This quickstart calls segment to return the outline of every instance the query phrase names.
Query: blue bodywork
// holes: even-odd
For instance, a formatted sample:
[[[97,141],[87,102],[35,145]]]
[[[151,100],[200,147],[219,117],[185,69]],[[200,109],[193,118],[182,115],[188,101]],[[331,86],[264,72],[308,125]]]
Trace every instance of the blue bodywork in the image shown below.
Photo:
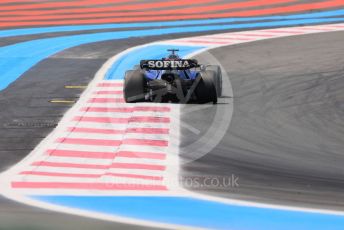
[[[195,80],[196,77],[198,72],[195,70],[191,70],[187,69],[189,70],[177,70],[173,71],[182,79],[187,80]],[[149,80],[152,80],[161,79],[161,76],[167,71],[165,70],[145,70],[144,75],[145,73],[145,77]]]

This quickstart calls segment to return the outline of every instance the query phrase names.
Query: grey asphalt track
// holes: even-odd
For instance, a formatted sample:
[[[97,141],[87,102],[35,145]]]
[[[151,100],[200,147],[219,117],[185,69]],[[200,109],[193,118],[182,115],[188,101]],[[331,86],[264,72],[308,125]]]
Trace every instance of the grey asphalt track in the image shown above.
[[[234,95],[234,112],[230,126],[219,145],[204,157],[183,165],[183,174],[184,182],[191,178],[217,178],[238,177],[238,187],[222,186],[207,186],[203,187],[189,184],[187,189],[218,196],[270,203],[327,209],[344,210],[344,82],[344,32],[333,32],[268,40],[220,48],[209,51],[221,62],[230,77]],[[222,110],[229,104],[220,104],[214,107],[208,108],[194,114],[184,113],[182,120],[202,132],[198,136],[183,127],[182,133],[182,146],[186,146],[204,134],[207,124],[211,124],[216,109]],[[183,153],[187,157],[191,157],[187,150]]]
[[[262,41],[216,49],[210,52],[222,63],[230,77],[234,93],[234,112],[231,124],[221,143],[207,155],[183,166],[182,176],[186,179],[192,177],[224,177],[239,176],[238,187],[232,188],[210,187],[202,188],[190,186],[186,188],[213,195],[273,203],[325,208],[344,209],[343,151],[344,147],[343,113],[344,63],[343,32],[335,32]],[[70,105],[50,104],[49,99],[77,99],[82,90],[78,89],[65,89],[64,85],[86,85],[106,59],[127,48],[165,37],[159,37],[97,43],[70,49],[41,62],[8,88],[0,93],[0,105],[2,109],[0,121],[3,126],[0,130],[1,139],[0,144],[0,169],[4,170],[14,164],[28,154],[52,129]],[[66,215],[34,208],[0,199],[0,229],[143,229],[138,227]],[[205,132],[216,109],[223,109],[229,105],[225,102],[196,114],[182,116],[185,122]],[[183,130],[183,146],[200,137]]]
[[[72,230],[76,229],[95,230],[103,230],[126,229],[133,230],[150,229],[154,228],[145,228],[141,226],[109,222],[100,220],[87,218],[44,210],[20,204],[7,200],[1,199],[0,202],[0,230]]]

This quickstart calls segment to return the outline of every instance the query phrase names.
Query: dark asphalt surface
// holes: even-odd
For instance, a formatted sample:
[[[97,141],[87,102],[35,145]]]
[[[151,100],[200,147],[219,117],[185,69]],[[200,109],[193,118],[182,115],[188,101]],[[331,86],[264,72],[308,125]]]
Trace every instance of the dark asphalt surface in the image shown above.
[[[253,201],[327,209],[344,210],[344,90],[344,32],[333,32],[268,40],[220,48],[210,51],[223,65],[230,77],[234,95],[234,112],[230,126],[219,145],[204,157],[183,165],[183,176],[185,180],[192,178],[227,178],[234,175],[238,178],[238,187],[215,186],[201,187],[190,184],[188,188],[195,191],[223,197],[236,198]],[[184,113],[182,120],[200,131],[201,135],[196,135],[184,128],[182,138],[184,147],[200,137],[212,122],[216,109],[223,110],[229,104],[222,104],[192,114]],[[184,157],[192,157],[191,153],[186,150]]]
[[[126,229],[134,230],[149,229],[154,229],[152,228],[145,228],[141,226],[109,222],[100,220],[87,218],[71,215],[60,213],[53,212],[24,205],[14,202],[8,200],[0,199],[0,230],[72,230],[76,229],[95,230],[103,230]]]
[[[276,39],[232,46],[211,51],[221,62],[230,76],[234,94],[234,112],[231,124],[220,144],[208,154],[194,162],[183,165],[182,177],[226,177],[237,176],[239,187],[231,188],[208,187],[204,188],[192,188],[196,191],[220,196],[273,203],[297,205],[344,210],[343,156],[344,142],[343,113],[344,63],[343,32]],[[50,104],[49,99],[78,99],[82,89],[65,89],[64,85],[86,85],[93,77],[95,73],[108,58],[127,48],[151,41],[174,37],[173,36],[141,38],[98,43],[80,46],[60,53],[38,64],[8,88],[0,93],[0,106],[2,110],[0,120],[1,127],[0,132],[0,171],[5,170],[27,155],[54,127],[70,105]],[[0,198],[0,229],[143,229],[139,227],[66,215],[34,208]],[[205,132],[214,114],[214,107],[210,107],[201,113],[194,113],[192,117],[184,116],[183,121]],[[184,145],[200,137],[183,130]],[[218,104],[216,109],[223,110],[229,103]]]

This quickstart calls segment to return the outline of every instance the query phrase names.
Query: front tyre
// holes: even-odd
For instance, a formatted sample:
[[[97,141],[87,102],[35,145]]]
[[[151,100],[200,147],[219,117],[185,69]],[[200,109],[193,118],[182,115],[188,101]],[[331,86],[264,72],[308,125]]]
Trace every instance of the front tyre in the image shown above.
[[[139,70],[128,70],[130,71],[126,71],[124,81],[124,86],[123,90],[125,102],[129,103],[144,102],[145,100],[145,90],[144,90],[146,82],[144,74]]]

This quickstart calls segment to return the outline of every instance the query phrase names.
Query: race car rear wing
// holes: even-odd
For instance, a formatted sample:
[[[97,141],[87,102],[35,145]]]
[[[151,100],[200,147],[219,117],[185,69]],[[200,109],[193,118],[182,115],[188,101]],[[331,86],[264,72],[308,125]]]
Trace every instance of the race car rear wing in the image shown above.
[[[196,59],[179,59],[171,60],[165,59],[159,60],[141,60],[140,65],[141,69],[161,70],[169,70],[173,69],[180,70],[184,70],[193,68],[200,67]]]

